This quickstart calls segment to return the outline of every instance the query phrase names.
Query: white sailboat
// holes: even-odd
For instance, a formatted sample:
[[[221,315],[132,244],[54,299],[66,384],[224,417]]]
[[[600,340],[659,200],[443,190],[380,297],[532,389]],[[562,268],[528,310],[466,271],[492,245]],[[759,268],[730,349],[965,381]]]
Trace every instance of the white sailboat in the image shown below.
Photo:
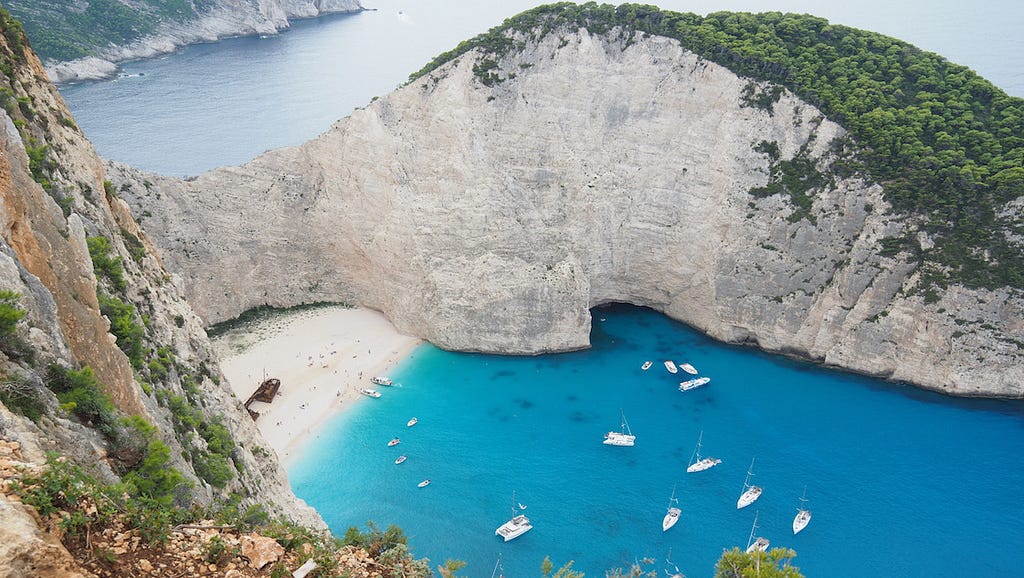
[[[524,533],[532,529],[532,525],[527,517],[519,512],[526,509],[526,507],[516,502],[514,493],[513,491],[512,502],[512,518],[500,526],[495,530],[495,535],[500,536],[507,542],[520,536]]]
[[[758,513],[756,512],[750,535],[748,539],[748,544],[746,549],[746,553],[751,553],[757,551],[766,552],[770,544],[769,539],[762,537],[753,538],[757,528],[757,521]]]
[[[805,486],[803,495],[800,499],[801,503],[800,507],[798,508],[798,512],[793,522],[793,531],[794,535],[803,530],[808,524],[811,518],[811,512],[805,508],[806,502],[806,486]]]
[[[667,512],[663,519],[663,531],[666,531],[675,525],[677,522],[681,513],[681,509],[673,505],[679,502],[674,496],[676,487],[674,485]]]
[[[675,374],[679,371],[675,364],[672,360],[665,360],[664,364],[666,368],[670,373]]]
[[[749,484],[752,474],[752,469],[754,462],[753,458],[745,480],[743,490],[737,502],[737,509],[743,508],[751,504],[761,496],[762,492],[762,488],[758,486]]]
[[[701,458],[700,452],[702,447],[702,439],[703,431],[701,431],[699,437],[696,448],[686,471],[690,473],[702,471],[709,469],[721,463],[721,460],[716,458],[708,457]]]
[[[635,437],[630,430],[623,413],[620,411],[622,419],[621,424],[621,432],[610,431],[605,434],[603,444],[617,446],[633,446],[635,441]]]

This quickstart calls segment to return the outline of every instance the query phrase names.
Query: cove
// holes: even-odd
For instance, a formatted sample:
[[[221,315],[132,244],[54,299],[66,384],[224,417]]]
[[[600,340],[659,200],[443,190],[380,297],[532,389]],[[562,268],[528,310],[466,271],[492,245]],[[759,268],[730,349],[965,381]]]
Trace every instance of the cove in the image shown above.
[[[396,524],[405,531],[415,556],[430,558],[433,568],[449,557],[467,561],[463,576],[488,576],[499,556],[508,576],[537,576],[544,555],[592,576],[650,557],[660,574],[670,548],[672,561],[688,576],[710,576],[723,549],[746,546],[756,511],[758,534],[798,552],[795,562],[807,576],[922,576],[1014,575],[1020,565],[1011,542],[1024,528],[1024,511],[1015,497],[1024,480],[1017,452],[1024,442],[1024,402],[953,398],[719,343],[652,310],[617,304],[593,309],[592,349],[530,358],[446,352],[429,345],[420,346],[391,376],[397,385],[382,389],[383,398],[363,400],[328,424],[288,470],[295,492],[319,511],[337,536],[351,526]],[[493,531],[509,518],[513,491],[535,528],[506,544]],[[711,383],[686,393],[677,390],[683,374],[670,375],[661,362],[692,363]],[[738,511],[736,506],[751,459],[756,458],[752,481],[765,489],[757,503]],[[602,445],[603,433],[619,429],[621,410],[637,438],[634,448]],[[707,472],[684,473],[701,431],[704,453],[723,460]],[[790,527],[805,485],[812,521],[795,537]],[[660,527],[674,487],[682,512],[679,523],[666,533]],[[433,482],[423,489],[416,485],[426,477]],[[387,447],[394,436],[402,443]]]

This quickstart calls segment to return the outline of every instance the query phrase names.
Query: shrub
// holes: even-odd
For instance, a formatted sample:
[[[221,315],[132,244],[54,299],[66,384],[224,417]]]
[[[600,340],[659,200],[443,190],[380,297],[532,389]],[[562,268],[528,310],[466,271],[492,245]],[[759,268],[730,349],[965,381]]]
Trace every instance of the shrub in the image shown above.
[[[111,257],[112,248],[109,240],[104,236],[87,237],[87,245],[96,273],[110,282],[113,287],[119,291],[124,291],[127,285],[124,277],[122,257],[118,256]]]
[[[116,439],[118,424],[114,406],[109,397],[102,390],[91,368],[86,367],[81,370],[66,369],[56,364],[51,364],[46,370],[46,384],[56,395],[61,404],[80,421],[97,429],[109,439]]]

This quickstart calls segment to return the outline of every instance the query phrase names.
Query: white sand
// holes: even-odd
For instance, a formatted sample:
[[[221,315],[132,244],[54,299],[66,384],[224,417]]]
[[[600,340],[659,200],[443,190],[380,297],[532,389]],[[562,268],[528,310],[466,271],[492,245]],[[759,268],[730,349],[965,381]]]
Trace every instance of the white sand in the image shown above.
[[[271,404],[255,401],[249,407],[261,414],[255,424],[268,443],[286,463],[295,458],[304,441],[316,433],[325,421],[353,403],[370,399],[358,393],[362,387],[376,389],[386,396],[388,388],[370,384],[370,376],[384,375],[420,343],[419,339],[399,334],[381,313],[367,309],[336,307],[327,307],[281,314],[220,336],[213,341],[222,362],[220,367],[240,400],[246,401],[264,379],[273,377],[281,380],[279,394]]]

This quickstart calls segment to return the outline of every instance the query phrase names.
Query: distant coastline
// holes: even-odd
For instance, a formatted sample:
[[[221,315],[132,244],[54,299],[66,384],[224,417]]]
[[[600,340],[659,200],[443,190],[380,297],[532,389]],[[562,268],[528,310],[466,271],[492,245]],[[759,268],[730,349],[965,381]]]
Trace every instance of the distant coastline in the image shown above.
[[[275,35],[288,30],[294,22],[338,15],[347,15],[376,10],[363,7],[358,0],[339,0],[332,3],[324,3],[324,7],[312,7],[316,11],[296,14],[279,13],[277,18],[256,19],[241,17],[235,19],[214,15],[198,20],[177,23],[158,32],[144,37],[125,45],[98,49],[96,54],[65,61],[45,60],[45,69],[52,83],[60,85],[113,79],[119,75],[122,63],[161,57],[194,44],[214,43],[230,38]]]

